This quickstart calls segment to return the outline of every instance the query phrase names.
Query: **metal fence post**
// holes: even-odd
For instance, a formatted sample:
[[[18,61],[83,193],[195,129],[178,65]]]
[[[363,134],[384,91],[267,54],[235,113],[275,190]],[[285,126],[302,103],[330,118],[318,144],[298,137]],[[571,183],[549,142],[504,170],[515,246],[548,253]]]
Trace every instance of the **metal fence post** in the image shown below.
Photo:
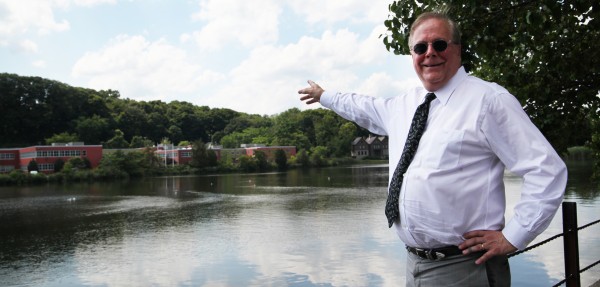
[[[578,239],[577,212],[575,202],[562,202],[563,223],[565,268],[566,286],[569,287],[580,287],[580,277],[579,260]]]

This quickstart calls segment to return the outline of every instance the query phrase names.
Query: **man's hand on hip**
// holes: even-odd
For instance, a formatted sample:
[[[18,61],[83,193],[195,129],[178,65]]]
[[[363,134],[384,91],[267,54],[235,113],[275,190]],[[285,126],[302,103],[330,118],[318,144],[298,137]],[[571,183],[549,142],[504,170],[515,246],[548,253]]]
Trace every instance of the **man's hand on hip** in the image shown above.
[[[499,255],[505,255],[516,251],[517,250],[504,236],[501,231],[485,230],[477,230],[468,232],[463,235],[466,240],[458,246],[462,250],[465,255],[475,252],[486,251],[483,255],[474,262],[477,264],[481,264],[493,257]]]

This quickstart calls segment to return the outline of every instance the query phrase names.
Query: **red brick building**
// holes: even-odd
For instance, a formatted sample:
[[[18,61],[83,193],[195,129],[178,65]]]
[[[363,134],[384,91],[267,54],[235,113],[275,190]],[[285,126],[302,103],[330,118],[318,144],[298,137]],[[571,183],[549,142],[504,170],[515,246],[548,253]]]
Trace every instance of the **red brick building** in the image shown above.
[[[167,164],[173,164],[177,165],[182,164],[188,164],[192,159],[192,150],[191,146],[185,147],[176,147],[171,144],[167,145],[159,144],[155,151],[156,155],[162,159]]]
[[[296,146],[276,146],[254,145],[242,145],[242,147],[246,149],[246,155],[252,157],[253,157],[255,152],[259,151],[263,152],[266,156],[268,161],[273,161],[275,158],[275,152],[278,150],[283,150],[285,153],[287,158],[289,158],[296,155]]]
[[[19,149],[0,149],[0,173],[8,173],[12,171],[13,170],[18,169],[20,168],[19,153]]]
[[[54,172],[54,163],[60,159],[65,162],[74,157],[87,158],[90,162],[92,168],[97,167],[102,159],[102,145],[85,145],[81,142],[76,142],[72,143],[56,143],[49,146],[32,146],[23,148],[9,149],[0,149],[0,172],[6,173],[15,169],[19,169],[26,172],[30,162],[36,160],[39,172],[50,173]]]
[[[259,151],[263,152],[266,156],[268,161],[275,161],[275,152],[278,150],[283,150],[285,153],[288,159],[293,156],[296,156],[296,146],[267,146],[263,144],[242,144],[240,148],[222,148],[221,146],[217,146],[209,145],[207,149],[213,150],[217,156],[217,160],[220,161],[225,157],[231,158],[232,162],[237,162],[241,156],[246,156],[253,157],[255,152]]]

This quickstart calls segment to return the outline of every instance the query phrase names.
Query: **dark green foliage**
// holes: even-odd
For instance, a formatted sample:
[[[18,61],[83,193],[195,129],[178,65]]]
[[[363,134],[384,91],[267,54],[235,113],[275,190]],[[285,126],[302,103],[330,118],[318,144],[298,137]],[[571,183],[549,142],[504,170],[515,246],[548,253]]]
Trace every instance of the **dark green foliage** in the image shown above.
[[[122,149],[127,148],[131,145],[125,140],[124,133],[120,130],[118,129],[114,131],[114,136],[105,143],[104,143],[103,147],[105,148],[112,149]]]
[[[139,177],[153,172],[153,168],[156,168],[158,164],[158,160],[155,155],[147,150],[125,152],[118,150],[111,153],[105,153],[96,172],[96,175],[101,178],[116,178]]]
[[[87,144],[100,144],[108,138],[112,134],[110,121],[97,115],[93,115],[92,117],[87,118],[81,117],[74,121],[75,123],[75,131],[78,136],[79,140]]]
[[[595,162],[594,173],[592,178],[600,183],[600,118],[591,119],[593,132],[592,138],[588,145],[592,150],[592,155],[598,160]]]
[[[296,163],[303,167],[309,167],[310,165],[310,158],[307,151],[305,150],[299,150],[299,151],[296,156]]]
[[[215,152],[212,150],[208,150],[207,152],[207,156],[208,166],[211,167],[216,167],[218,164],[217,156]]]
[[[326,166],[327,164],[327,152],[325,147],[323,146],[318,146],[311,149],[310,157],[310,161],[313,166],[319,167]]]
[[[76,142],[80,140],[76,134],[70,134],[67,132],[63,132],[63,133],[52,135],[54,136],[45,139],[45,144],[50,145],[53,143],[63,143]]]
[[[249,156],[244,155],[239,158],[239,166],[241,170],[248,172],[253,172],[258,170],[258,166],[257,161],[253,158]]]
[[[58,172],[62,171],[63,167],[64,167],[65,163],[62,159],[58,158],[54,163],[54,172]]]
[[[38,165],[36,161],[35,160],[31,160],[28,164],[27,168],[28,172],[34,171],[38,171]]]
[[[261,151],[255,151],[254,154],[254,159],[256,162],[257,167],[259,171],[267,171],[269,168],[269,164],[267,160],[267,157],[265,153]]]
[[[130,148],[138,148],[151,147],[155,144],[152,141],[145,137],[137,135],[134,135],[132,139],[130,144]]]
[[[190,163],[191,166],[198,168],[204,168],[210,166],[212,163],[210,158],[209,160],[209,154],[205,143],[201,140],[198,140],[193,143],[192,148],[192,159]]]
[[[279,149],[277,150],[276,150],[274,154],[275,160],[278,170],[282,171],[287,169],[287,158],[286,154],[284,150]]]

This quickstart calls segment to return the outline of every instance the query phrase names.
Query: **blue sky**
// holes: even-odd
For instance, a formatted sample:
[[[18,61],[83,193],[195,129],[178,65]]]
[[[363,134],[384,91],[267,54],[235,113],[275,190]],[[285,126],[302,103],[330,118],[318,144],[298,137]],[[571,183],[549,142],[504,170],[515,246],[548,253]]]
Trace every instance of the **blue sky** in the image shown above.
[[[302,109],[310,108],[300,101],[296,91],[306,86],[306,80],[312,79],[328,90],[351,91],[382,97],[394,96],[400,86],[418,83],[409,56],[396,56],[386,51],[379,35],[386,32],[382,22],[388,17],[387,7],[392,0],[251,0],[177,0],[0,0],[0,72],[43,77],[79,87],[119,90],[121,97],[142,101],[157,100],[168,102],[176,100],[214,108],[227,108],[251,114],[273,115],[295,107]]]

